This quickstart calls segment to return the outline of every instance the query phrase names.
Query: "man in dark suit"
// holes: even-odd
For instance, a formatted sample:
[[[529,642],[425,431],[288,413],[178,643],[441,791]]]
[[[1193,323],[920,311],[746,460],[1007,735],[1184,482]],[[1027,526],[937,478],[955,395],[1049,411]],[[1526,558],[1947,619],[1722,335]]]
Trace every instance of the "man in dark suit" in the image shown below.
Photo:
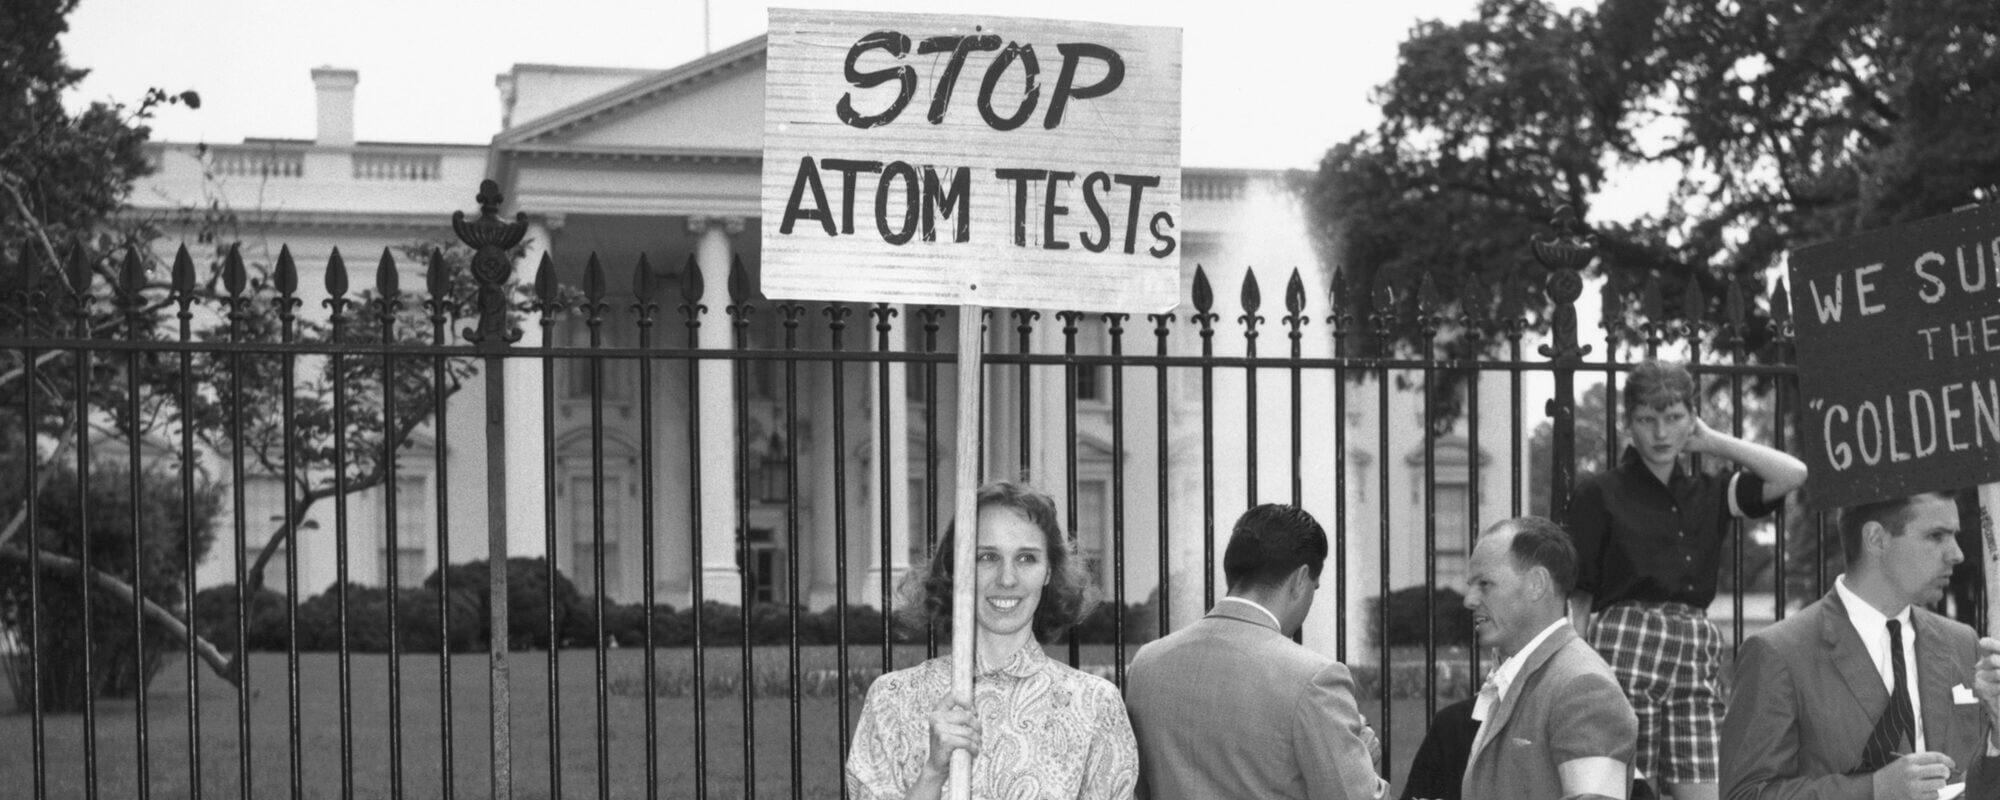
[[[1873,798],[2000,797],[2000,640],[1977,639],[1971,628],[1922,608],[1941,598],[1954,567],[1965,558],[1956,540],[1960,520],[1950,493],[1932,493],[1850,507],[1841,516],[1841,537],[1849,568],[1828,594],[1804,610],[1748,638],[1738,654],[1735,689],[1722,726],[1722,792],[1726,798]]]
[[[1461,800],[1463,776],[1480,723],[1472,718],[1475,699],[1469,698],[1440,708],[1434,716],[1418,751],[1411,761],[1400,800]]]
[[[1315,800],[1380,800],[1388,787],[1378,772],[1379,744],[1357,709],[1351,675],[1344,665],[1291,641],[1311,607],[1330,548],[1324,530],[1309,514],[1295,506],[1267,504],[1250,509],[1237,521],[1223,558],[1228,593],[1204,618],[1140,649],[1129,672],[1126,703],[1139,745],[1141,768],[1137,796],[1162,800],[1226,798],[1311,798]]]

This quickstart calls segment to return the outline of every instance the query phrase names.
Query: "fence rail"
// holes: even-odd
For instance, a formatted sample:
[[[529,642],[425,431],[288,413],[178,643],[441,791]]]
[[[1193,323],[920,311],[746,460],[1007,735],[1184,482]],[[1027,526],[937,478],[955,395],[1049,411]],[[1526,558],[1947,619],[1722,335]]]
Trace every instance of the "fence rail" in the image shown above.
[[[263,268],[232,251],[201,269],[185,248],[160,266],[146,249],[50,257],[25,247],[0,286],[0,570],[0,651],[23,713],[0,716],[1,762],[33,796],[840,796],[839,765],[867,679],[940,652],[939,630],[904,630],[888,612],[903,573],[935,545],[953,457],[978,457],[990,476],[1030,470],[1061,500],[1070,534],[1111,602],[1060,646],[1069,661],[1120,682],[1134,646],[1192,619],[1217,596],[1216,544],[1247,500],[1299,502],[1329,522],[1339,563],[1305,640],[1355,665],[1393,771],[1442,698],[1461,696],[1482,662],[1457,636],[1449,585],[1482,526],[1544,506],[1560,515],[1578,467],[1614,463],[1619,450],[1616,380],[1632,358],[1666,351],[1693,360],[1733,432],[1787,444],[1787,399],[1797,390],[1782,290],[1757,323],[1758,293],[1732,282],[1712,322],[1700,293],[1685,299],[1686,319],[1664,316],[1657,282],[1634,298],[1607,298],[1597,361],[1578,340],[1577,311],[1589,241],[1571,232],[1535,240],[1549,291],[1521,279],[1443,299],[1430,276],[1357,294],[1337,275],[1318,293],[1294,270],[1274,320],[1265,318],[1258,275],[1246,272],[1230,310],[1197,268],[1189,313],[1145,315],[988,311],[981,453],[950,453],[955,309],[774,302],[755,293],[754,269],[738,260],[722,280],[692,259],[675,274],[640,263],[621,281],[597,261],[511,276],[525,221],[502,219],[489,181],[480,218],[454,220],[465,249],[382,256],[363,291],[336,250],[311,289],[288,251]],[[1738,529],[1725,579],[1737,642],[1753,614],[1777,615],[1827,586],[1827,520],[1783,511],[1766,544]],[[1547,397],[1545,436],[1529,398]],[[1770,344],[1749,352],[1753,323]]]

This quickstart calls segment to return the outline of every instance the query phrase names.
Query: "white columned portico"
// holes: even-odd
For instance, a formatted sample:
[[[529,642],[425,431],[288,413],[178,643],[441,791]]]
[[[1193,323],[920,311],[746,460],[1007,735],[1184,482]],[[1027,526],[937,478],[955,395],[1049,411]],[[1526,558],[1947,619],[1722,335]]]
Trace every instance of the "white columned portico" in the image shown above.
[[[694,400],[701,414],[698,440],[701,450],[701,466],[695,478],[701,517],[700,532],[702,547],[701,580],[705,599],[732,604],[741,602],[742,574],[737,561],[736,408],[732,362],[722,359],[702,360],[697,368],[700,384]],[[741,217],[717,218],[691,215],[688,219],[688,232],[696,238],[695,258],[704,286],[697,340],[700,350],[724,350],[732,348],[732,329],[726,308],[731,302],[728,281],[735,249],[730,237],[741,232],[745,223]]]
[[[545,552],[546,486],[553,477],[545,474],[545,429],[549,418],[545,415],[543,374],[537,361],[515,357],[506,363],[505,441],[507,462],[507,516],[510,556],[550,555]],[[522,258],[515,265],[513,284],[531,286],[544,254],[552,253],[552,236],[562,228],[562,214],[531,216]],[[512,346],[517,351],[535,351],[543,345],[543,332],[536,315],[526,314],[517,319],[522,338]]]
[[[870,528],[888,539],[889,562],[884,565],[880,545],[870,549],[864,585],[856,595],[863,602],[885,610],[893,608],[898,582],[908,572],[911,522],[908,512],[909,460],[907,382],[907,363],[889,363],[886,390],[872,369],[867,384],[868,409],[876,415],[885,407],[889,417],[886,430],[878,424],[879,416],[870,420],[875,436],[886,438],[888,445],[888,505],[884,504],[882,486],[869,493]],[[888,352],[908,351],[905,328],[912,323],[906,317],[908,309],[899,305],[891,305],[894,315],[889,322],[897,329],[890,334]],[[872,486],[881,476],[882,441],[876,440],[869,455],[870,471],[868,483]],[[883,597],[882,580],[886,568],[890,581],[890,595]],[[879,343],[878,338],[870,336],[871,345]]]

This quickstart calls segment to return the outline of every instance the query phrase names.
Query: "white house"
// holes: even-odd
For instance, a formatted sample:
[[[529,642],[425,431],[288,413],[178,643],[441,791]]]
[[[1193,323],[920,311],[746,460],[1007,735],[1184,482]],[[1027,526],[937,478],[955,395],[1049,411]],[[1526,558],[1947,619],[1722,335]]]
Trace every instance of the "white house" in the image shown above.
[[[834,368],[824,361],[797,365],[799,427],[785,425],[782,361],[703,359],[691,371],[688,360],[655,361],[651,385],[640,386],[636,360],[606,362],[602,390],[592,392],[586,368],[560,360],[546,384],[537,359],[511,360],[506,377],[507,519],[511,555],[552,555],[581,588],[629,603],[645,595],[680,606],[700,587],[706,599],[737,602],[747,573],[753,600],[833,604],[843,577],[848,602],[880,605],[883,575],[893,581],[921,558],[926,534],[951,514],[954,385],[949,368],[938,370],[936,431],[928,427],[920,369],[895,364],[884,388],[872,363],[846,366],[835,419]],[[352,107],[359,76],[350,70],[314,69],[320,122],[316,140],[155,145],[158,170],[133,193],[133,212],[175,223],[177,210],[218,199],[237,212],[247,255],[268,261],[284,243],[311,276],[338,246],[363,286],[383,246],[449,235],[449,212],[470,208],[479,179],[491,176],[531,222],[520,280],[549,252],[565,283],[581,284],[586,256],[595,253],[610,274],[605,346],[638,347],[629,277],[642,252],[664,287],[654,347],[690,346],[677,289],[685,263],[699,270],[707,291],[694,347],[732,348],[726,286],[735,259],[757,274],[765,44],[760,37],[662,71],[522,64],[499,76],[500,124],[490,144],[404,145],[357,140]],[[1114,415],[1112,367],[1081,368],[1072,421],[1061,366],[1032,367],[1024,402],[1019,367],[987,370],[985,475],[1011,477],[1021,469],[1064,501],[1073,481],[1077,543],[1110,585],[1114,519],[1122,518],[1125,601],[1140,602],[1159,585],[1163,533],[1175,626],[1199,616],[1205,545],[1220,549],[1234,517],[1252,502],[1289,501],[1296,474],[1303,503],[1340,536],[1343,581],[1329,575],[1304,639],[1330,653],[1343,623],[1352,658],[1367,661],[1365,603],[1383,584],[1382,520],[1388,519],[1387,584],[1396,589],[1423,581],[1424,520],[1436,519],[1439,581],[1461,580],[1467,530],[1507,515],[1513,504],[1508,458],[1537,418],[1513,427],[1505,378],[1484,381],[1478,443],[1456,434],[1435,442],[1436,505],[1426,506],[1421,393],[1304,369],[1301,379],[1299,458],[1294,463],[1290,369],[1259,369],[1253,407],[1243,367],[1213,367],[1205,415],[1201,368],[1172,367],[1162,396],[1154,366],[1122,368],[1122,417]],[[1201,355],[1203,340],[1190,322],[1195,265],[1204,265],[1217,297],[1213,352],[1226,358],[1247,353],[1237,298],[1246,271],[1254,270],[1264,298],[1257,355],[1289,354],[1283,287],[1297,267],[1309,302],[1302,356],[1333,356],[1326,318],[1327,279],[1307,239],[1300,204],[1283,172],[1190,166],[1183,169],[1183,303],[1164,343],[1172,356]],[[399,547],[388,549],[382,490],[347,498],[351,577],[380,583],[392,558],[409,584],[437,567],[442,542],[453,562],[486,557],[487,520],[482,382],[475,380],[453,399],[443,429],[427,429],[401,462],[395,502]],[[325,502],[296,546],[300,594],[318,594],[335,579],[333,501]],[[243,476],[253,548],[279,500],[270,479]],[[516,351],[589,344],[589,327],[573,317],[553,327],[551,343],[530,323]],[[757,350],[782,347],[784,327],[760,296],[747,341]],[[1031,353],[1063,353],[1063,322],[1045,310],[1029,339]],[[924,333],[912,309],[899,309],[889,349],[922,350]],[[1077,353],[1110,353],[1106,322],[1094,315],[1078,323]],[[1124,352],[1151,355],[1160,344],[1148,319],[1124,322]],[[875,319],[858,308],[843,336],[845,349],[876,349]],[[996,311],[986,350],[1003,354],[1021,350],[1013,318]],[[831,347],[827,319],[814,313],[799,324],[800,348]],[[234,553],[225,548],[202,567],[202,584],[232,581]],[[650,499],[655,582],[644,585],[640,549]],[[783,488],[786,445],[797,446],[799,486]],[[304,279],[307,314],[319,309],[321,281]],[[593,451],[592,399],[602,408],[602,452]],[[739,571],[734,544],[743,520],[750,564]],[[651,438],[642,437],[640,397],[652,399]],[[938,330],[938,350],[954,351],[955,327]],[[748,462],[738,465],[738,429],[748,432]],[[598,588],[587,565],[601,556],[606,575]],[[419,286],[420,266],[405,264],[404,286]],[[652,453],[652,481],[643,480],[643,452]],[[1122,495],[1116,478],[1122,418]],[[1213,496],[1213,528],[1205,518],[1204,496]],[[848,551],[834,552],[843,527]]]

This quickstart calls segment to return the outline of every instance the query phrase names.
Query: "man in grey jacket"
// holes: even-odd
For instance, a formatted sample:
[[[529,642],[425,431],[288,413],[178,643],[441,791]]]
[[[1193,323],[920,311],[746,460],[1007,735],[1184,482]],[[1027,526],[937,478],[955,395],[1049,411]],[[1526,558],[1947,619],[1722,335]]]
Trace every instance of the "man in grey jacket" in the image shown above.
[[[1378,771],[1379,744],[1356,706],[1351,675],[1344,665],[1291,641],[1311,608],[1329,549],[1325,531],[1308,513],[1292,505],[1264,504],[1251,509],[1237,521],[1223,558],[1228,594],[1202,619],[1140,649],[1129,672],[1126,702],[1139,745],[1141,769],[1137,796],[1162,800],[1222,798],[1302,798],[1342,800],[1380,800],[1388,788]]]
[[[1576,552],[1566,532],[1550,520],[1531,516],[1497,522],[1482,533],[1472,555],[1466,600],[1482,645],[1492,647],[1500,661],[1475,698],[1473,718],[1482,722],[1471,749],[1462,786],[1462,797],[1501,800],[1508,798],[1622,800],[1628,797],[1638,720],[1607,663],[1572,630],[1565,608],[1576,581]]]

